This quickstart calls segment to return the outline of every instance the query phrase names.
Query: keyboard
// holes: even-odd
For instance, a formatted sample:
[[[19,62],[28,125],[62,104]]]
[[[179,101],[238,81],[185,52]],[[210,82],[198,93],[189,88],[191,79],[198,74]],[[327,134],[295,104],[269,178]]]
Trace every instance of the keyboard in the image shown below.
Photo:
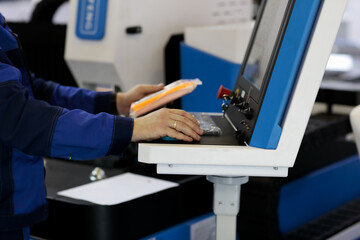
[[[194,112],[189,114],[193,115],[198,122],[200,124],[200,128],[204,131],[204,136],[218,136],[222,135],[222,131],[220,127],[216,125],[216,124],[208,113]]]

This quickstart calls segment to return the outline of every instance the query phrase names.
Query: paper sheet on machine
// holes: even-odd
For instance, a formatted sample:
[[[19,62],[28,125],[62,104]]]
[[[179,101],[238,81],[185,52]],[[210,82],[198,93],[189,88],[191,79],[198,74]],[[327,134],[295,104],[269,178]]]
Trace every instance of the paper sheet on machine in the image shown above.
[[[123,174],[106,179],[96,182],[87,184],[66,190],[57,193],[59,195],[87,201],[101,205],[113,205],[132,200],[140,197],[158,192],[170,188],[178,186],[179,184],[172,182],[158,179],[130,173],[125,173]]]

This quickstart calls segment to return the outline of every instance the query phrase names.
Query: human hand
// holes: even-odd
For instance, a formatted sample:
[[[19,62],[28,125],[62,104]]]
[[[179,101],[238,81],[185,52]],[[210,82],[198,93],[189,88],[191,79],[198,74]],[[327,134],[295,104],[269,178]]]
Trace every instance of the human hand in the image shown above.
[[[201,130],[197,121],[193,116],[186,112],[182,110],[162,108],[162,109],[156,111],[142,117],[136,118],[134,120],[134,124],[133,135],[131,141],[135,142],[144,140],[147,141],[156,139],[167,136],[181,140],[191,142],[195,139],[195,140],[199,141],[204,130]]]
[[[128,115],[129,113],[130,107],[132,103],[148,95],[156,92],[159,91],[164,88],[164,84],[159,84],[157,85],[138,85],[134,87],[128,91],[123,93],[117,93],[116,98],[116,102],[117,110],[119,114]]]

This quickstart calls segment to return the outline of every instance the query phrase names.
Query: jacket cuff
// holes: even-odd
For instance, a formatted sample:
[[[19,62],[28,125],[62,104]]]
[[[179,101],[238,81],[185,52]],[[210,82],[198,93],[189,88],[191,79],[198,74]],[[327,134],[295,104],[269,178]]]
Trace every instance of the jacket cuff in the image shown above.
[[[112,140],[111,145],[109,149],[108,155],[122,155],[122,154],[125,150],[129,144],[131,140],[133,132],[134,120],[131,118],[127,118],[118,116],[114,116],[114,123]]]
[[[97,92],[94,99],[94,114],[104,112],[112,114],[117,115],[116,102],[116,93],[110,92]]]

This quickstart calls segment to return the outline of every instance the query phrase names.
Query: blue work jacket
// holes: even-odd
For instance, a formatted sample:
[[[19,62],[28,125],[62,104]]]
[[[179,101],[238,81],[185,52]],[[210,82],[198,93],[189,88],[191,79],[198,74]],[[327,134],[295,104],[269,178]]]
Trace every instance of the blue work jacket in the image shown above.
[[[99,93],[83,89],[62,86],[55,83],[36,78],[30,74],[24,62],[17,37],[6,24],[4,17],[0,13],[0,231],[7,231],[27,227],[44,219],[47,215],[43,157],[50,157],[77,160],[93,159],[107,155],[120,155],[131,141],[134,120],[106,113],[111,111],[112,93]]]

